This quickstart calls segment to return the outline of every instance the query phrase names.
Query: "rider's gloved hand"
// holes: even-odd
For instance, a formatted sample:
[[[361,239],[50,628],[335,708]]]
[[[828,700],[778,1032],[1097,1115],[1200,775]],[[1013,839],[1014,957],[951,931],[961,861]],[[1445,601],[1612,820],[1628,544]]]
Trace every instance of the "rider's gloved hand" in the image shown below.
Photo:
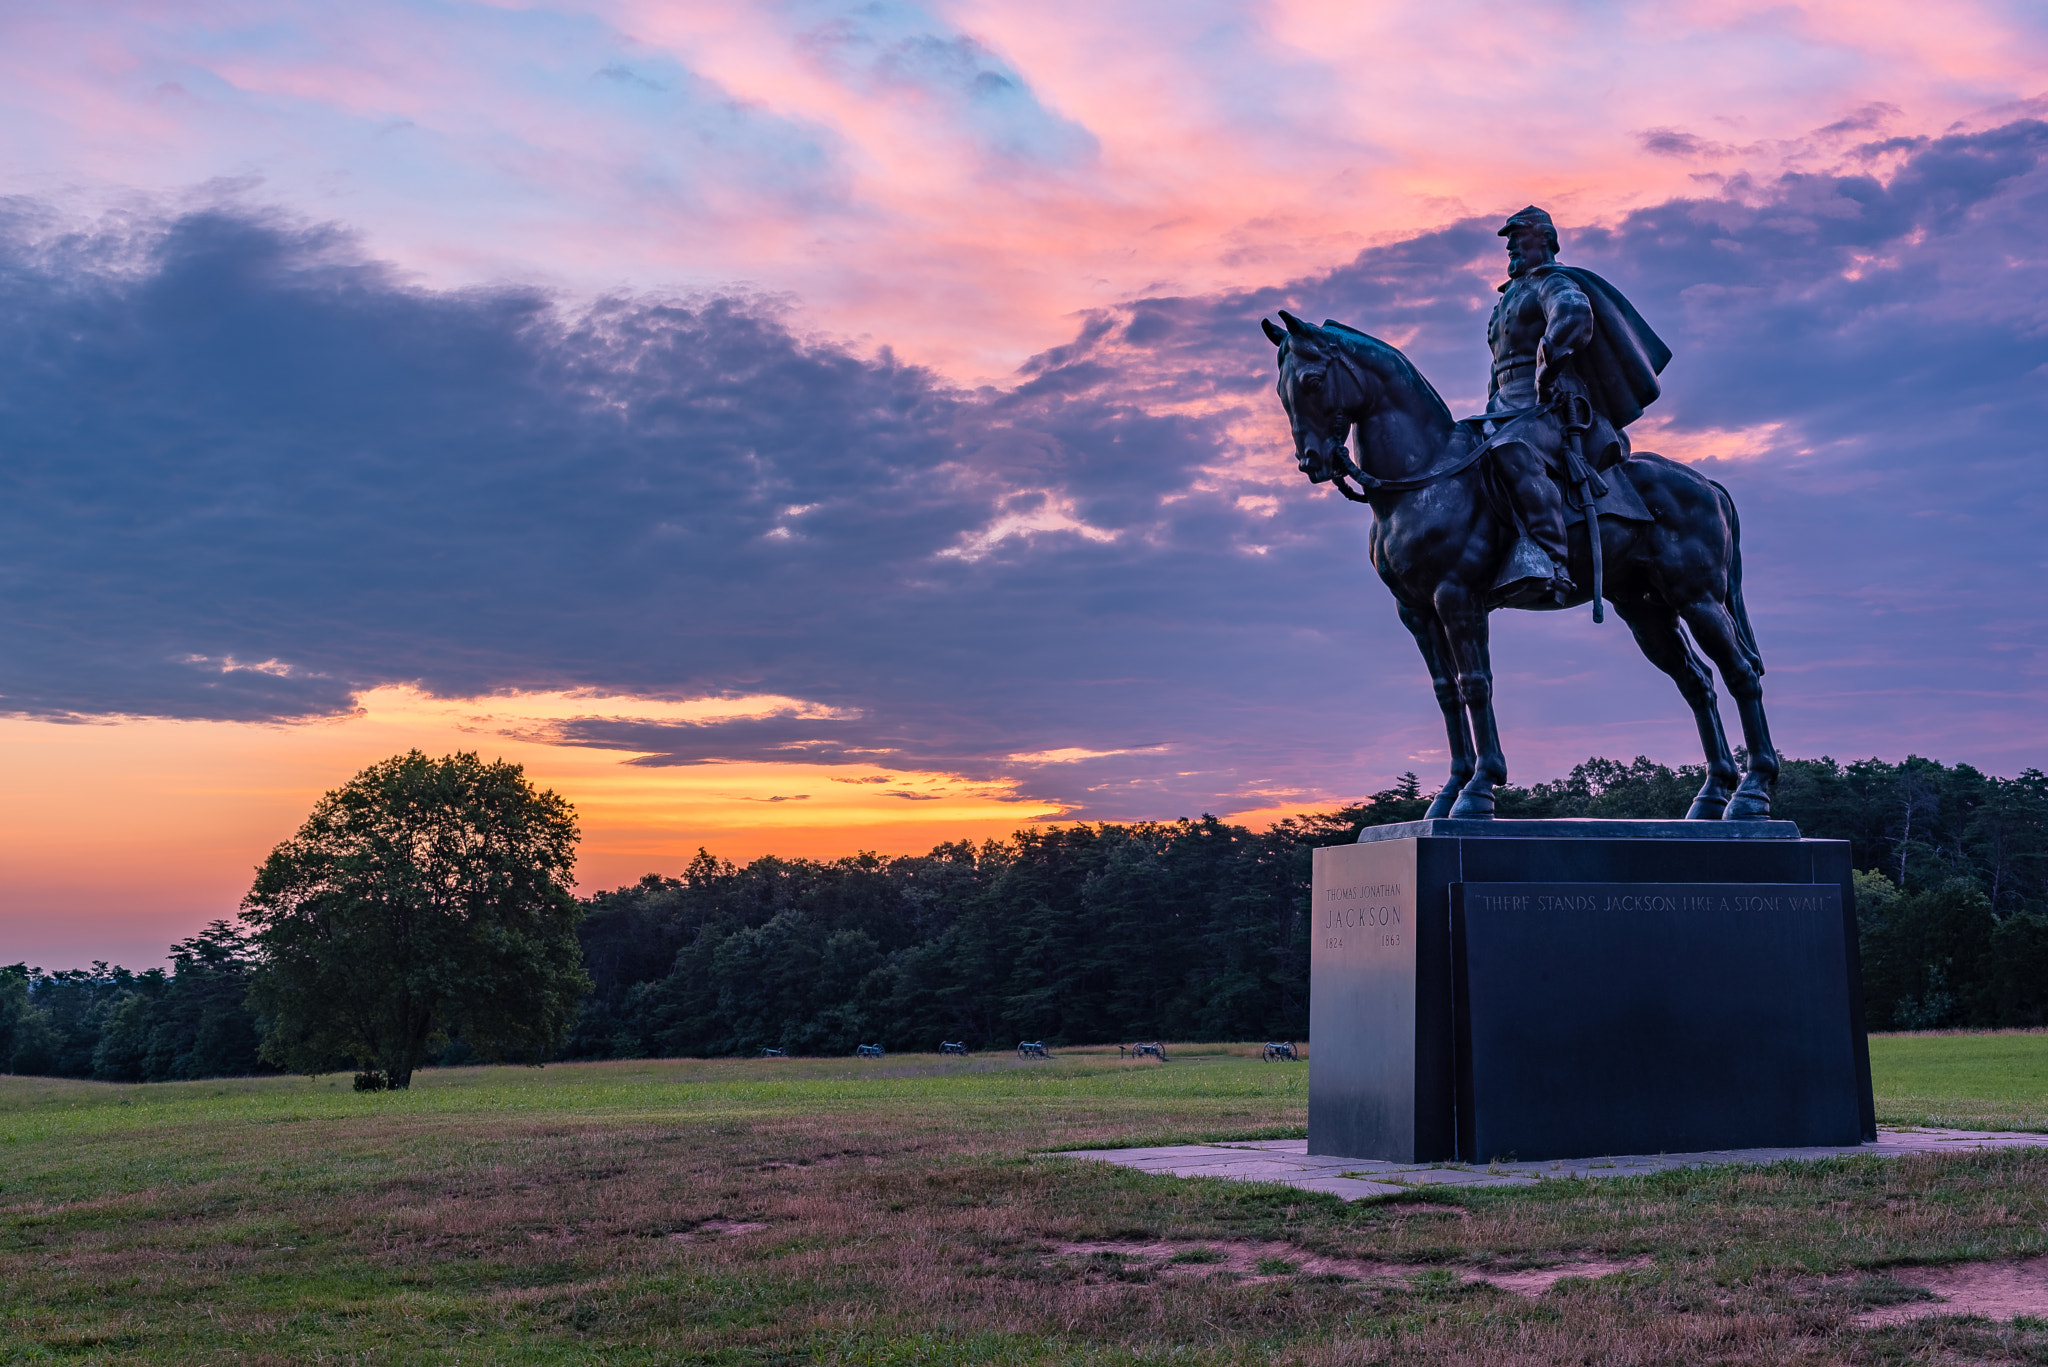
[[[1555,401],[1557,384],[1569,356],[1553,356],[1546,342],[1538,344],[1536,362],[1536,390],[1539,403],[1547,405]]]

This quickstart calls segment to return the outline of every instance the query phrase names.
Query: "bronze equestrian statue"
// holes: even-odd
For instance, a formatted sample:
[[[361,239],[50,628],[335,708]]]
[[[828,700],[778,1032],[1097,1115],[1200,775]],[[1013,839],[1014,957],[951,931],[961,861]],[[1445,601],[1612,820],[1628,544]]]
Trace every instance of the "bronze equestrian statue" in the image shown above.
[[[1510,272],[1487,328],[1493,361],[1487,413],[1459,421],[1398,348],[1331,320],[1317,328],[1282,310],[1283,328],[1261,321],[1278,352],[1279,394],[1290,419],[1300,470],[1374,510],[1369,555],[1430,670],[1449,736],[1452,776],[1427,809],[1427,817],[1491,818],[1506,769],[1493,710],[1487,615],[1495,608],[1559,609],[1591,601],[1597,622],[1604,598],[1629,627],[1646,658],[1672,677],[1695,715],[1708,773],[1687,819],[1767,819],[1778,768],[1761,699],[1762,662],[1742,599],[1738,517],[1726,489],[1679,463],[1631,448],[1625,429],[1655,397],[1669,350],[1616,289],[1591,271],[1557,264],[1557,236],[1548,214],[1531,206],[1505,224]],[[1721,724],[1712,677],[1686,638],[1688,629],[1736,701],[1749,762],[1739,771]],[[1356,460],[1344,443],[1356,428]]]

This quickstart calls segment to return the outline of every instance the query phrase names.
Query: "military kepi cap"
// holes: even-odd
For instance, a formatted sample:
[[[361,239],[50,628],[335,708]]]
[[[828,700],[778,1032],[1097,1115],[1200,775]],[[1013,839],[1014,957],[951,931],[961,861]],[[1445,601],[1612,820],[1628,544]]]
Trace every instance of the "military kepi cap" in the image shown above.
[[[1556,231],[1550,215],[1542,209],[1532,205],[1525,208],[1511,216],[1498,231],[1497,236],[1508,236],[1517,226],[1525,226],[1547,228]]]

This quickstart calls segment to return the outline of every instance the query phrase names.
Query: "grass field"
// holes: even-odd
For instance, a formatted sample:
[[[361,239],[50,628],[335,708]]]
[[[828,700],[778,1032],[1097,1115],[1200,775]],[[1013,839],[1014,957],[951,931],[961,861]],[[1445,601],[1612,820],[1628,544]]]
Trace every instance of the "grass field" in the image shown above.
[[[2048,1253],[2048,1152],[1838,1161],[1520,1189],[1420,1191],[1411,1199],[1353,1205],[1284,1188],[1160,1178],[1059,1157],[1056,1148],[1301,1134],[1307,1069],[1217,1048],[1160,1065],[1083,1052],[1024,1066],[1008,1058],[647,1062],[425,1072],[408,1094],[355,1094],[341,1078],[121,1086],[0,1077],[0,1362],[1211,1363],[2048,1362],[2048,1324],[1932,1321],[1874,1331],[1853,1327],[1858,1310],[1916,1294],[1883,1274],[1898,1264]],[[1877,1039],[1872,1045],[1884,1118],[2048,1128],[2048,1034]],[[1265,1258],[1263,1278],[1228,1271],[1202,1243],[1285,1242],[1302,1254],[1382,1259],[1427,1269],[1390,1284],[1289,1272],[1293,1259]],[[1456,1272],[1598,1258],[1641,1263],[1612,1278],[1565,1281],[1536,1299],[1459,1281]],[[1061,1255],[1062,1243],[1179,1239],[1186,1267],[1158,1272],[1109,1255]]]
[[[2000,1130],[2048,1130],[2048,1030],[1971,1033],[1950,1032],[1872,1036],[1870,1041],[1874,1088],[1881,1123]]]

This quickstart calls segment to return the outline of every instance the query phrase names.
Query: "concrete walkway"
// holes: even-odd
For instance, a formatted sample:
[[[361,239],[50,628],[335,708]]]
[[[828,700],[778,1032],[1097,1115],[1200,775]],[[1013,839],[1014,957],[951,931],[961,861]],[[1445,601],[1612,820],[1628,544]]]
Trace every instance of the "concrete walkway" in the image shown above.
[[[1727,1164],[1756,1164],[1851,1155],[1896,1156],[1902,1154],[2017,1147],[2048,1147],[2048,1134],[1881,1128],[1877,1142],[1848,1147],[1770,1148],[1528,1162],[1499,1162],[1482,1167],[1453,1164],[1408,1164],[1308,1155],[1306,1140],[1257,1141],[1150,1148],[1064,1152],[1061,1156],[1100,1161],[1165,1175],[1275,1182],[1339,1196],[1347,1200],[1393,1195],[1424,1185],[1494,1186],[1534,1184],[1544,1178],[1638,1176],[1681,1167]]]

